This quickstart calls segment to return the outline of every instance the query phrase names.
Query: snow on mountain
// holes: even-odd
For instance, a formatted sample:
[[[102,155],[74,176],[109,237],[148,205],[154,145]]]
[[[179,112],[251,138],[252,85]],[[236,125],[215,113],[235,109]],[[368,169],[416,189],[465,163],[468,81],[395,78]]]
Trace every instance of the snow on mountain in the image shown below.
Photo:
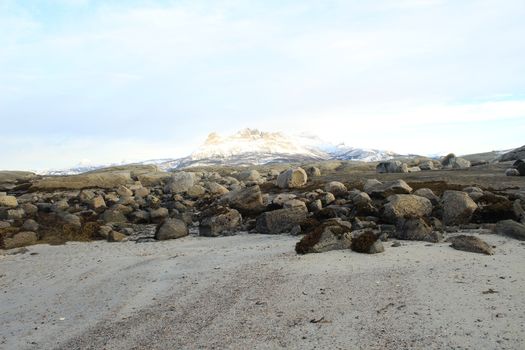
[[[215,165],[257,165],[271,163],[296,163],[318,161],[334,159],[341,160],[378,161],[391,159],[398,155],[393,152],[378,150],[349,147],[342,143],[336,144],[323,140],[317,136],[308,134],[288,135],[277,132],[265,132],[254,129],[244,129],[230,136],[222,136],[216,133],[211,133],[200,147],[187,157],[176,159],[156,159],[131,163],[135,164],[153,164],[166,171],[181,168]],[[40,174],[53,175],[70,175],[90,171],[109,166],[127,164],[123,162],[118,164],[96,165],[82,163],[70,169],[48,170],[39,172]]]

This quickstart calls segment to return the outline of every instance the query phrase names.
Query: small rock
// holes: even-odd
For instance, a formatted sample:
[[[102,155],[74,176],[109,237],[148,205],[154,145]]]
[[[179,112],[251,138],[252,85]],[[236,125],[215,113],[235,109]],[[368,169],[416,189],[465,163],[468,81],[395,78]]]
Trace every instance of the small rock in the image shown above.
[[[455,249],[464,251],[484,254],[489,255],[493,255],[494,253],[491,247],[484,241],[475,236],[461,235],[448,238],[447,241],[452,243],[451,247]]]

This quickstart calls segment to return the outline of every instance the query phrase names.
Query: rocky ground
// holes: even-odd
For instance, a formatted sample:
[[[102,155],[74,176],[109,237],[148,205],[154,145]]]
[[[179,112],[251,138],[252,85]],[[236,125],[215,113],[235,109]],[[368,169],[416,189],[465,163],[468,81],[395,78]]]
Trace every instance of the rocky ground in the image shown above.
[[[425,159],[400,160],[377,163],[331,161],[300,166],[284,164],[246,168],[209,167],[169,173],[146,165],[115,167],[75,176],[43,177],[23,172],[0,172],[0,281],[3,290],[1,344],[7,348],[283,348],[523,348],[523,301],[518,292],[523,289],[525,224],[525,177],[520,176],[525,164],[514,160],[502,163],[473,162],[450,155],[440,161]]]

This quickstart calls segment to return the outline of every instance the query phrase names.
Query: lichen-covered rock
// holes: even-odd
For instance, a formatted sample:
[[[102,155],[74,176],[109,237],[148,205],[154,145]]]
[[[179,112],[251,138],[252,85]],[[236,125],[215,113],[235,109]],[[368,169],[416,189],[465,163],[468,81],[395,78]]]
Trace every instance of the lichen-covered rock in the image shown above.
[[[413,192],[413,196],[414,195],[426,198],[431,201],[431,202],[433,205],[437,205],[439,202],[439,197],[436,195],[434,193],[431,189],[425,188],[421,188]]]
[[[467,193],[459,191],[445,191],[442,198],[443,208],[443,221],[445,225],[449,226],[453,225],[468,224],[470,221],[473,213],[478,207],[476,203],[471,199]]]
[[[307,182],[307,174],[302,168],[298,167],[296,168],[287,170],[283,172],[277,177],[277,181],[276,183],[278,187],[283,188],[299,188],[304,186]]]
[[[203,219],[200,224],[199,231],[200,236],[215,237],[222,235],[229,235],[234,233],[239,230],[242,223],[242,219],[241,215],[237,210],[223,207],[216,209],[214,215],[208,216]]]
[[[4,196],[0,196],[0,207],[16,208],[18,206],[18,202],[16,198],[17,197],[5,195]]]
[[[452,243],[451,247],[458,250],[470,252],[479,253],[489,255],[493,255],[494,253],[491,247],[484,241],[479,238],[474,236],[462,235],[457,235],[459,236],[454,236],[447,239],[447,241]]]
[[[212,195],[223,195],[229,192],[229,190],[225,187],[218,183],[214,182],[209,182],[205,184],[205,186]]]
[[[372,181],[368,181],[365,185],[365,192],[372,197],[377,198],[386,198],[391,195],[396,194],[409,194],[412,192],[412,188],[403,180],[396,180],[390,181],[384,183]]]
[[[305,169],[305,170],[309,178],[317,177],[321,176],[321,170],[318,168],[314,166],[312,166]]]
[[[256,225],[256,229],[259,233],[268,234],[277,234],[291,231],[294,226],[299,225],[306,220],[308,212],[304,208],[301,207],[297,208],[291,208],[274,210],[263,213],[257,218]]]
[[[321,224],[313,227],[296,245],[295,249],[298,254],[319,253],[335,250],[346,249],[350,249],[352,244],[351,223],[338,219],[331,219],[325,221]]]
[[[325,185],[325,191],[331,193],[336,197],[341,197],[347,195],[348,191],[346,187],[343,183],[336,181],[331,181]]]
[[[388,203],[384,207],[383,218],[388,222],[395,223],[402,219],[419,218],[429,216],[432,212],[433,207],[430,201],[426,198],[414,195],[399,194],[388,197]]]
[[[256,186],[252,186],[231,191],[222,196],[219,203],[228,206],[237,210],[243,215],[250,215],[259,213],[263,211],[265,207],[263,201],[262,194],[259,185],[254,185]]]
[[[2,243],[1,247],[4,249],[11,249],[25,246],[32,245],[37,243],[38,237],[36,233],[28,231],[24,231],[22,232],[14,233],[12,236],[3,237],[0,243]]]
[[[187,225],[184,221],[175,218],[166,219],[161,225],[159,225],[155,234],[155,239],[160,240],[177,239],[188,235],[189,231]]]
[[[384,247],[381,241],[375,233],[369,230],[356,234],[354,231],[350,248],[354,251],[361,253],[374,254],[384,252]]]

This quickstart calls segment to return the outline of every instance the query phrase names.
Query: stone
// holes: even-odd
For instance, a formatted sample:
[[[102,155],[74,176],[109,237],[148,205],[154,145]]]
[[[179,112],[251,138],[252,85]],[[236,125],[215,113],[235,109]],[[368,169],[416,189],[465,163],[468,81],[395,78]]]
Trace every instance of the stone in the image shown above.
[[[150,187],[162,185],[167,182],[171,178],[172,174],[167,172],[149,172],[143,174],[137,175],[137,179],[140,181],[143,186]]]
[[[442,160],[442,164],[444,169],[465,169],[471,167],[471,162],[463,158],[457,157],[453,154],[449,154]]]
[[[151,221],[155,223],[159,223],[169,216],[169,211],[167,208],[162,207],[155,209],[151,209],[149,210],[149,214]]]
[[[222,235],[230,235],[240,230],[242,222],[242,216],[237,210],[223,207],[217,210],[213,216],[209,216],[203,219],[200,224],[199,229],[199,233],[201,236],[212,237],[216,237]]]
[[[225,194],[229,192],[229,190],[225,187],[215,182],[209,182],[204,186],[206,186],[208,190],[212,195],[216,195],[220,196]]]
[[[354,232],[352,237],[351,248],[354,251],[361,253],[374,254],[384,252],[384,247],[382,243],[378,238],[375,233],[367,229],[366,231],[358,233]]]
[[[504,220],[497,223],[494,230],[496,234],[507,236],[515,239],[525,241],[525,225],[517,222],[513,220]]]
[[[399,220],[396,226],[396,231],[392,234],[394,238],[405,240],[411,240],[426,241],[435,243],[442,240],[442,236],[440,232],[433,231],[431,226],[426,223],[422,218],[411,218],[413,219]]]
[[[299,225],[307,219],[307,211],[303,208],[289,208],[287,209],[281,209],[265,212],[258,217],[256,223],[256,229],[259,233],[266,234],[278,234],[290,231],[294,226]]]
[[[321,200],[317,199],[317,200],[312,201],[309,206],[309,209],[310,211],[315,213],[319,211],[323,208]]]
[[[395,223],[400,219],[417,218],[427,217],[432,213],[433,207],[430,201],[426,198],[414,195],[400,194],[388,197],[388,203],[385,203],[383,216],[386,222]]]
[[[517,169],[520,175],[521,176],[525,176],[525,162],[523,162],[518,165],[517,164]]]
[[[164,192],[169,193],[183,193],[187,191],[195,185],[196,178],[194,173],[181,171],[181,172],[174,173],[168,181],[164,189]]]
[[[458,250],[489,255],[493,255],[494,253],[492,248],[484,241],[479,238],[474,236],[462,235],[457,236],[449,237],[446,242],[452,242],[451,247]]]
[[[237,178],[242,181],[247,182],[254,182],[258,183],[262,181],[260,173],[256,170],[252,169],[248,169],[241,172],[237,175]]]
[[[318,177],[321,176],[321,170],[318,168],[314,166],[312,166],[305,169],[305,170],[307,174],[308,178]]]
[[[103,197],[99,195],[97,196],[96,196],[90,201],[91,207],[92,209],[97,210],[101,209],[106,208],[106,203]]]
[[[401,163],[403,162],[395,160],[392,160],[388,161],[384,161],[379,163],[376,167],[376,172],[379,173],[408,173],[408,167],[406,163]]]
[[[36,244],[38,239],[38,235],[34,232],[26,231],[22,231],[24,232],[19,232],[14,234],[10,237],[3,237],[1,247],[4,249],[11,249],[31,245]]]
[[[290,169],[283,172],[277,177],[277,186],[281,188],[299,188],[303,186],[307,183],[307,174],[302,168],[298,167],[296,168]]]
[[[79,228],[81,227],[81,220],[79,216],[69,213],[59,213],[59,216],[64,223],[65,221],[65,223],[76,227]]]
[[[125,223],[128,221],[125,214],[118,210],[114,209],[107,209],[102,215],[102,220],[106,223]]]
[[[70,190],[77,190],[89,188],[96,188],[111,189],[116,188],[121,185],[125,185],[133,182],[131,178],[130,172],[122,171],[114,171],[116,172],[88,173],[78,175],[47,177],[34,181],[31,187],[31,191],[53,191],[61,189]]]
[[[148,188],[144,187],[141,187],[134,190],[134,195],[137,197],[143,198],[147,197],[150,193],[150,191]]]
[[[412,188],[403,180],[396,180],[392,181],[388,181],[384,183],[378,182],[368,182],[364,185],[366,190],[365,192],[374,198],[386,198],[391,195],[396,194],[409,194],[412,192]]]
[[[318,225],[313,227],[296,245],[295,249],[298,254],[319,253],[325,252],[333,250],[350,249],[352,244],[351,223],[338,219],[329,219]]]
[[[125,197],[129,197],[133,196],[133,191],[128,188],[128,187],[121,185],[117,188],[117,190],[116,191],[119,196]]]
[[[300,208],[304,210],[305,211],[307,211],[306,203],[300,200],[296,199],[291,199],[283,203],[283,208]]]
[[[16,198],[17,197],[5,195],[4,196],[0,196],[0,207],[16,208],[18,206],[18,202]]]
[[[231,191],[220,198],[219,203],[226,205],[230,207],[239,211],[243,215],[250,215],[259,213],[263,211],[265,207],[263,204],[262,194],[258,185],[254,185],[256,186],[252,186]]]
[[[137,210],[133,212],[132,212],[130,216],[132,216],[130,218],[133,223],[140,224],[146,224],[150,222],[151,218],[150,213],[144,210]]]
[[[430,161],[425,161],[420,163],[419,166],[420,170],[426,171],[435,170],[436,168],[433,161],[428,160]]]
[[[203,196],[206,192],[206,190],[203,186],[199,185],[194,185],[187,190],[187,194],[191,197],[193,197],[195,198]]]
[[[11,227],[11,223],[6,221],[0,221],[0,229],[2,229],[6,228]]]
[[[286,202],[294,199],[298,197],[294,194],[288,193],[281,193],[277,195],[271,200],[271,203],[283,207],[285,202]]]
[[[508,176],[520,176],[520,171],[519,173],[518,169],[512,168],[508,168],[507,170],[506,168],[505,175]]]
[[[415,167],[410,167],[407,169],[409,173],[418,172],[420,172],[422,169],[418,166],[413,166]]]
[[[330,192],[328,192],[324,194],[321,199],[323,205],[325,206],[329,205],[335,201],[336,199],[335,195]]]
[[[376,179],[367,179],[363,187],[364,192],[365,192],[370,195],[374,189],[379,188],[381,185],[382,187],[382,182]]]
[[[499,161],[501,162],[518,160],[523,159],[525,159],[525,146],[522,146],[504,154],[500,156]]]
[[[28,219],[23,223],[22,228],[25,231],[37,232],[39,228],[39,224],[34,220],[32,219]]]
[[[459,191],[451,191],[449,190],[444,193],[442,198],[443,212],[443,223],[448,226],[465,224],[469,223],[474,212],[478,207],[476,203],[471,199],[467,193]]]
[[[325,185],[325,191],[331,193],[336,197],[342,197],[347,195],[348,191],[346,187],[343,183],[336,181],[331,181]]]
[[[179,219],[171,218],[172,219],[167,219],[160,225],[158,227],[155,235],[155,239],[160,240],[177,239],[188,235],[189,231],[187,226],[185,222]]]
[[[24,210],[21,208],[17,208],[19,209],[11,209],[7,210],[7,219],[10,220],[21,220],[24,218],[25,214]]]
[[[121,242],[127,240],[127,236],[124,234],[114,230],[111,230],[108,235],[107,237],[107,241],[110,242]]]
[[[484,195],[484,191],[481,188],[473,186],[469,186],[462,189],[462,191],[467,193],[474,201],[476,201]]]
[[[437,205],[439,202],[440,198],[436,195],[434,193],[431,189],[425,188],[421,188],[413,192],[413,196],[414,195],[426,198],[434,205]]]

